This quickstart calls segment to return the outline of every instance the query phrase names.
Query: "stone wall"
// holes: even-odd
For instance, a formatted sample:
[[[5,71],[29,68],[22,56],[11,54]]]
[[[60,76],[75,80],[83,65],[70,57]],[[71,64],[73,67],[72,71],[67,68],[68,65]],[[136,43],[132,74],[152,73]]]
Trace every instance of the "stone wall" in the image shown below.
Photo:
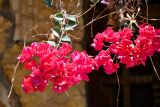
[[[0,67],[2,67],[3,72],[8,80],[11,81],[12,75],[17,62],[16,58],[20,52],[23,46],[24,37],[27,35],[28,41],[25,42],[29,42],[37,39],[35,38],[31,38],[31,32],[30,34],[31,29],[35,27],[36,26],[39,33],[45,33],[49,30],[50,26],[49,22],[50,24],[49,18],[50,14],[54,12],[54,10],[47,8],[42,2],[42,0],[11,0],[10,3],[10,7],[8,7],[10,12],[15,17],[15,21],[11,21],[6,18],[5,16],[0,13],[0,44],[1,42],[0,49],[0,55],[1,60],[0,63]],[[51,92],[51,86],[49,85],[45,92],[42,93],[38,92],[31,94],[25,94],[22,89],[21,87],[21,83],[22,79],[27,73],[28,72],[23,69],[22,65],[19,65],[16,74],[13,90],[18,97],[20,102],[19,106],[23,107],[86,107],[86,102],[85,83],[82,82],[82,83],[71,88],[68,92],[69,96],[65,93],[63,94],[59,94]],[[82,7],[79,3],[77,7],[77,2],[81,0],[69,0],[71,1],[69,4],[68,0],[62,0],[65,4],[66,2],[68,8],[68,12],[79,13]],[[81,39],[75,40],[74,41],[74,47],[79,50],[82,50],[82,45],[81,43],[83,39],[83,30],[79,32],[72,32],[72,35],[77,35],[75,36]],[[0,99],[0,107],[1,107],[2,104],[4,107],[13,107],[10,102],[7,103],[9,104],[3,103],[3,99]],[[0,0],[0,11],[5,11],[4,7],[2,5],[5,0]],[[5,92],[4,99],[5,100],[6,99],[8,91],[6,92],[4,88],[1,92],[1,93]],[[83,23],[83,19],[80,19],[80,27],[82,27]],[[10,43],[9,47],[7,44],[8,39],[13,41],[8,42]],[[15,32],[12,31],[15,30]]]

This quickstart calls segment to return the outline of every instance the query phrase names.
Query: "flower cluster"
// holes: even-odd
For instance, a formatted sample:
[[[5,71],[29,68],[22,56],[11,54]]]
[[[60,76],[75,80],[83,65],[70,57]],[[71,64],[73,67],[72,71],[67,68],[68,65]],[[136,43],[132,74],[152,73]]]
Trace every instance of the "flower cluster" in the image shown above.
[[[110,27],[105,30],[101,33],[98,33],[95,37],[91,46],[93,46],[94,47],[96,51],[100,51],[98,55],[97,55],[95,59],[96,61],[96,66],[97,70],[102,64],[104,69],[107,74],[111,74],[117,71],[118,67],[119,67],[119,63],[125,64],[127,68],[135,66],[141,64],[145,65],[146,58],[152,56],[156,50],[157,51],[160,52],[160,31],[159,29],[155,29],[153,26],[144,24],[139,26],[139,35],[136,35],[136,37],[132,34],[132,30],[128,28],[125,28],[117,32],[116,32],[111,28]],[[115,57],[110,57],[113,56]]]
[[[60,93],[64,92],[68,89],[75,84],[79,83],[82,80],[89,81],[87,73],[89,73],[94,69],[95,61],[90,57],[89,57],[85,51],[81,52],[77,51],[72,51],[72,46],[67,43],[62,43],[62,44],[59,48],[55,47],[52,47],[50,44],[46,43],[35,42],[28,46],[24,47],[21,54],[18,56],[18,60],[22,63],[24,64],[24,68],[30,71],[30,75],[26,76],[23,80],[22,85],[23,90],[27,93],[38,91],[43,92],[47,85],[50,80],[53,84],[53,91]]]
[[[53,91],[60,93],[64,92],[74,85],[78,83],[82,80],[89,81],[88,75],[95,67],[97,70],[102,66],[103,66],[105,73],[109,75],[116,72],[119,67],[120,62],[121,63],[126,65],[126,68],[128,68],[141,64],[145,65],[146,58],[153,55],[155,51],[160,52],[160,29],[156,29],[150,25],[143,24],[139,26],[139,35],[133,35],[132,30],[128,28],[125,28],[121,30],[116,32],[110,27],[105,30],[101,33],[98,33],[93,40],[92,46],[94,47],[96,51],[100,51],[94,60],[92,57],[88,56],[86,52],[73,51],[71,45],[67,43],[63,43],[58,47],[54,47],[47,43],[34,42],[29,46],[24,47],[21,54],[18,56],[18,60],[23,64],[25,69],[31,71],[29,75],[24,78],[22,84],[23,90],[27,93],[38,91],[44,91],[49,81],[53,83]]]

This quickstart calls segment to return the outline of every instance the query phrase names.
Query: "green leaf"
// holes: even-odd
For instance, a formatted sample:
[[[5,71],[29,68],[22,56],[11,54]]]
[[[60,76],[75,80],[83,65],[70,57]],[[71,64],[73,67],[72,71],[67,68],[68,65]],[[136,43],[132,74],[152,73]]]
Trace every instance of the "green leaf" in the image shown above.
[[[62,37],[62,41],[69,42],[71,42],[71,40],[69,36],[65,35]]]
[[[65,26],[65,30],[73,30],[75,26],[76,27],[78,25],[77,22],[69,20],[67,24]]]
[[[96,3],[100,1],[98,0],[90,0],[92,3]]]
[[[77,22],[76,16],[74,15],[69,15],[68,14],[67,19],[72,21]]]
[[[47,43],[55,47],[56,45],[57,44],[53,41],[47,41]]]
[[[52,0],[43,0],[43,3],[49,7],[52,7],[53,3],[52,5]]]
[[[55,13],[53,17],[55,21],[59,21],[58,22],[63,20],[64,19],[64,15],[61,13],[56,13],[56,15]]]
[[[61,26],[62,22],[64,18],[64,14],[62,13],[55,13],[53,16],[54,21],[53,19],[55,26]]]
[[[63,22],[61,21],[53,20],[54,24],[56,27],[61,26],[59,25]]]
[[[53,35],[59,38],[61,34],[60,28],[53,28],[55,29],[51,29]]]
[[[76,27],[76,24],[75,26],[65,25],[65,29],[66,31],[70,30],[74,30],[74,27]]]

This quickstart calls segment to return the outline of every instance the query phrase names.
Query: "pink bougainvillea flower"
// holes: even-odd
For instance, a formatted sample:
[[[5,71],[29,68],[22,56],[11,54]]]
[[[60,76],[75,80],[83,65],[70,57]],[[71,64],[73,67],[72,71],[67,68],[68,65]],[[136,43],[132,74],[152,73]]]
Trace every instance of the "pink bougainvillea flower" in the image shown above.
[[[121,40],[121,41],[119,44],[118,43],[116,48],[118,56],[122,56],[131,55],[134,47],[134,45],[132,41],[127,39],[123,39],[125,40]]]
[[[37,65],[35,61],[34,60],[30,60],[32,61],[28,61],[27,63],[24,63],[24,67],[26,70],[30,70],[31,71],[33,67],[36,67]]]
[[[113,73],[117,72],[120,63],[125,65],[126,68],[128,68],[141,64],[145,65],[146,58],[153,55],[155,51],[160,52],[160,30],[155,28],[150,25],[144,24],[139,26],[139,35],[133,40],[132,30],[128,28],[125,28],[116,32],[110,27],[106,29],[101,33],[98,33],[93,40],[92,46],[94,47],[96,51],[100,51],[96,57],[89,56],[86,51],[81,52],[77,51],[73,51],[71,45],[67,43],[63,43],[58,47],[54,47],[47,43],[38,42],[34,42],[29,46],[24,47],[21,54],[17,57],[20,62],[24,65],[25,69],[31,71],[29,75],[25,77],[22,82],[22,87],[25,93],[28,93],[38,91],[43,92],[45,89],[49,81],[53,83],[53,91],[55,92],[62,93],[66,91],[71,87],[76,84],[77,84],[82,80],[89,81],[88,73],[89,73],[96,68],[98,70],[101,65],[104,69],[104,72],[109,75],[113,74]]]
[[[100,51],[98,55],[95,57],[96,65],[96,69],[100,69],[99,68],[102,64],[106,73],[107,74],[111,74],[117,71],[119,65],[118,63],[121,63],[126,65],[126,68],[128,68],[141,64],[145,65],[145,61],[147,60],[147,57],[149,57],[153,55],[155,51],[160,52],[160,30],[158,29],[156,29],[152,26],[147,24],[143,24],[139,26],[139,35],[135,35],[138,36],[134,39],[132,32],[133,31],[129,28],[125,28],[116,32],[114,32],[112,28],[109,27],[101,33],[98,33],[98,35],[101,35],[100,38],[105,38],[103,39],[99,39],[102,41],[99,43],[97,41],[99,36],[96,36],[93,41],[93,44],[95,45],[92,45],[95,49],[96,50]],[[106,42],[110,45],[107,46],[108,47],[106,51],[101,48],[104,47],[105,47],[105,45],[100,43],[104,43],[102,42]],[[113,60],[117,60],[117,59],[120,61],[117,63],[113,63]],[[114,59],[110,56],[114,55],[116,56],[115,59]],[[95,47],[97,46],[101,47],[99,48]],[[101,44],[102,45],[96,45],[99,44]]]
[[[101,65],[105,64],[107,61],[111,59],[110,54],[110,53],[104,50],[101,50],[97,56],[95,57],[96,65],[95,66],[97,70],[99,69]]]
[[[38,69],[33,67],[32,70],[33,72],[28,76],[23,79],[22,86],[23,90],[27,93],[38,91],[42,92],[42,90],[43,92],[48,82],[48,78],[45,78],[45,75],[47,74],[45,74],[41,71]]]
[[[31,47],[27,46],[25,47],[24,47],[21,54],[17,57],[19,61],[23,63],[24,62],[31,60],[30,59],[33,55],[33,51]]]
[[[130,40],[132,36],[132,30],[128,28],[125,28],[120,31],[120,35],[122,40],[125,39],[126,39]]]
[[[91,72],[94,68],[95,62],[93,58],[89,57],[85,51],[82,52],[74,51],[71,55],[72,60],[74,65],[76,65],[74,69],[76,70],[74,71],[80,73],[78,75],[81,80],[89,81],[87,80],[89,80],[87,75],[86,74]]]
[[[113,38],[113,34],[115,33],[111,27],[109,27],[103,31],[102,34],[104,37],[104,41],[107,42],[112,42]]]
[[[72,51],[72,46],[67,43],[62,43],[62,44],[59,51],[60,51],[60,55],[65,56]]]
[[[143,24],[139,26],[139,36],[145,37],[151,39],[156,36],[156,33],[154,27],[150,25]]]
[[[25,93],[30,93],[35,91],[35,87],[33,85],[32,80],[30,76],[27,76],[23,78],[22,87]]]
[[[118,63],[114,64],[112,60],[109,61],[104,64],[103,63],[104,70],[106,74],[110,75],[116,72],[117,72],[118,67],[119,69],[119,64]]]
[[[99,54],[95,57],[96,65],[95,64],[97,71],[99,68],[99,67],[103,65],[103,66],[105,73],[109,75],[116,72],[119,67],[119,64],[114,64],[112,58],[111,60],[110,52],[109,51],[101,50]]]
[[[90,73],[94,68],[95,62],[93,58],[89,57],[85,51],[81,52],[77,51],[72,51],[72,46],[67,43],[62,43],[60,47],[56,48],[52,47],[50,44],[46,43],[41,43],[35,42],[28,46],[23,48],[22,53],[18,56],[18,60],[22,63],[24,64],[25,68],[26,69],[31,71],[31,74],[23,79],[22,86],[25,93],[28,93],[38,91],[43,92],[47,85],[50,80],[53,84],[53,91],[55,92],[62,93],[66,91],[71,87],[76,84],[77,84],[82,80],[89,81],[89,79],[87,73]]]
[[[98,51],[102,49],[103,47],[103,42],[104,38],[102,34],[98,33],[95,37],[93,41],[95,41],[90,45],[94,47],[96,51]]]

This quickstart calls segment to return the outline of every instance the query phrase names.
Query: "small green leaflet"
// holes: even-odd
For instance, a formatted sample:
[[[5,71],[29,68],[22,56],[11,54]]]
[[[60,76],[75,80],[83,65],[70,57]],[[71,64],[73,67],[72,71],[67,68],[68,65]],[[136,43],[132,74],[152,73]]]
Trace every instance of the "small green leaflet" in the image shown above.
[[[51,0],[43,0],[43,3],[49,7],[52,7],[53,3],[53,1]]]
[[[71,40],[69,36],[65,35],[62,37],[62,41],[69,42],[71,42]]]
[[[65,29],[66,31],[69,30],[74,30],[74,27],[78,26],[76,25],[78,24],[71,25],[67,25],[69,24],[65,25]]]
[[[65,18],[67,18],[68,22],[65,26],[65,30],[73,30],[75,26],[76,27],[78,24],[78,22],[75,15],[69,15]]]
[[[76,16],[74,15],[69,15],[68,14],[67,19],[72,21],[77,22]]]
[[[64,14],[59,12],[60,13],[56,13],[53,15],[53,19],[55,20],[53,20],[55,25],[57,26],[61,26],[62,22],[64,19]]]
[[[54,13],[54,18],[53,16],[54,20],[58,21],[62,21],[64,18],[64,17],[63,13],[56,13],[55,15]]]
[[[51,29],[53,35],[57,37],[58,39],[60,37],[61,33],[60,28],[53,28],[55,29]]]
[[[56,45],[57,44],[53,41],[47,41],[47,43],[55,47]]]

